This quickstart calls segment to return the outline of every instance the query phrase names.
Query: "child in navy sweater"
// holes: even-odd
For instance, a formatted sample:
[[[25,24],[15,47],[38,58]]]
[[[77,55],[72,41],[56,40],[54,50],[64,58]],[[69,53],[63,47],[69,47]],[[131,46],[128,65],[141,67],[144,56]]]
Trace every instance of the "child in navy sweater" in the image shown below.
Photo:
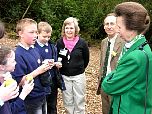
[[[49,71],[48,76],[50,76],[51,80],[50,78],[51,82],[50,80],[51,86],[51,93],[49,94],[50,91],[47,91],[48,95],[47,96],[47,113],[50,114],[57,114],[57,107],[56,109],[57,101],[57,95],[58,93],[57,88],[58,90],[57,82],[56,71],[56,67],[58,68],[62,67],[62,63],[61,65],[58,61],[57,63],[57,50],[55,46],[50,41],[50,39],[52,31],[52,27],[46,22],[42,22],[38,23],[38,38],[36,43],[35,46],[36,47],[39,49],[39,52],[41,56],[44,61],[47,60],[51,60],[55,61],[54,64],[55,66],[51,69]],[[47,90],[49,90],[48,88]]]
[[[35,43],[37,36],[37,23],[33,19],[25,18],[23,19],[22,19],[18,22],[16,27],[16,31],[20,39],[20,41],[15,51],[15,55],[16,57],[15,59],[17,63],[14,71],[12,74],[19,84],[20,85],[22,85],[28,75],[32,76],[34,79],[34,88],[25,100],[25,104],[27,113],[30,114],[46,114],[46,101],[45,86],[44,88],[41,82],[41,77],[44,75],[40,75],[50,69],[53,66],[49,63],[46,63],[42,64],[42,60],[40,54],[39,54],[37,49],[33,46]]]
[[[24,109],[24,103],[23,101],[26,97],[31,91],[33,88],[34,84],[32,80],[31,81],[30,83],[27,81],[24,83],[22,91],[19,96],[19,89],[18,89],[16,81],[13,81],[13,83],[10,83],[9,79],[10,80],[12,80],[12,77],[10,73],[11,72],[14,70],[16,62],[15,61],[15,56],[14,51],[13,51],[9,48],[4,46],[0,46],[0,114],[18,114],[23,111],[21,110]],[[5,32],[5,28],[3,23],[1,21],[0,24],[0,38],[3,38]],[[8,102],[12,99],[13,99],[16,98],[14,101],[15,102],[10,103]],[[23,112],[22,114],[24,114]],[[8,82],[9,80],[9,83]]]
[[[21,113],[24,109],[25,108],[24,104],[24,100],[29,93],[30,93],[34,86],[34,84],[32,80],[29,84],[29,81],[25,81],[23,88],[19,96],[19,87],[17,86],[17,82],[14,80],[13,80],[11,75],[10,72],[14,71],[15,66],[16,64],[15,59],[15,55],[14,51],[13,51],[9,48],[4,46],[0,46],[0,94],[0,114],[26,114],[24,113],[25,112]],[[9,101],[14,98],[13,102],[9,103]],[[15,97],[17,99],[14,99]]]

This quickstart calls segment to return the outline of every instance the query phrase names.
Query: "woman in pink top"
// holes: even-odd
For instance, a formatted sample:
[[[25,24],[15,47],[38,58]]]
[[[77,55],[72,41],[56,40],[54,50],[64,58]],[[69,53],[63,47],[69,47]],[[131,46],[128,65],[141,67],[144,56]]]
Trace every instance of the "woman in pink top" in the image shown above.
[[[70,17],[64,21],[62,28],[62,37],[57,42],[58,57],[62,58],[62,67],[60,70],[62,75],[65,82],[66,89],[67,90],[63,91],[63,99],[64,105],[66,109],[68,114],[85,114],[85,87],[86,83],[85,74],[85,69],[87,66],[89,62],[89,50],[87,44],[84,39],[80,38],[79,34],[78,36],[79,30],[78,21],[76,18]]]

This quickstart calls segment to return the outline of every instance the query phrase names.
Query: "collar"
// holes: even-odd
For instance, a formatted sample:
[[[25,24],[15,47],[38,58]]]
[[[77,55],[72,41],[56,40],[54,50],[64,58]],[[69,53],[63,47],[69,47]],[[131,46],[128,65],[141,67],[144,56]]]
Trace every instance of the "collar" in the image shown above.
[[[44,43],[42,43],[37,40],[37,42],[40,46],[41,47],[48,46],[48,43],[42,44]]]
[[[128,41],[125,45],[125,47],[129,49],[132,45],[140,39],[144,38],[144,35],[140,34],[141,35],[138,35],[129,42]]]
[[[109,39],[108,37],[108,41],[113,42],[115,42],[116,38],[117,38],[118,34],[114,34],[116,35],[114,37]]]
[[[26,50],[29,50],[29,48],[34,48],[34,45],[29,46],[31,47],[26,47],[21,43],[20,42],[17,44]]]

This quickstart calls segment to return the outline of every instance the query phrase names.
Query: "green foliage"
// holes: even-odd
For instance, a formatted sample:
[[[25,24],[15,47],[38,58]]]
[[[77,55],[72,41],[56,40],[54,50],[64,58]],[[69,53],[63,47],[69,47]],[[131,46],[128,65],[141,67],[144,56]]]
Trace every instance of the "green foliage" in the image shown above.
[[[52,26],[53,30],[52,36],[52,40],[55,41],[59,38],[61,34],[61,30],[63,22],[65,19],[71,16],[79,19],[79,24],[81,31],[80,30],[81,37],[85,38],[88,42],[92,42],[95,39],[103,39],[105,36],[104,30],[101,30],[103,21],[106,15],[106,14],[110,13],[114,9],[115,5],[124,1],[131,1],[129,0],[6,0],[0,3],[1,10],[0,11],[0,15],[3,21],[12,25],[12,24],[16,24],[16,21],[21,20],[22,16],[32,18],[38,22],[42,21],[46,21]],[[149,10],[151,18],[152,16],[152,2],[149,0],[135,0],[133,1],[138,2],[142,4]],[[16,30],[15,29],[14,25],[13,25],[14,29],[11,29],[12,33]],[[27,11],[27,12],[24,11],[28,10]]]

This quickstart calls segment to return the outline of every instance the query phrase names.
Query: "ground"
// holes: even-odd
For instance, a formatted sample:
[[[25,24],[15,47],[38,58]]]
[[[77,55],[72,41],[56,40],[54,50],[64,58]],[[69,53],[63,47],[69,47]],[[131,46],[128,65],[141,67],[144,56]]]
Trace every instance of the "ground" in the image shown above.
[[[99,94],[98,96],[96,95],[97,83],[99,67],[99,56],[100,52],[98,46],[94,47],[93,45],[93,47],[89,47],[90,53],[90,61],[88,66],[85,72],[86,74],[86,81],[87,79],[86,84],[86,114],[102,114],[101,107],[101,97]],[[19,40],[14,40],[6,38],[2,38],[4,39],[0,39],[0,44],[3,44],[13,48],[15,47],[18,41]],[[59,89],[58,104],[58,114],[66,114],[65,111],[65,109],[63,105],[62,99],[62,95],[60,90]]]

